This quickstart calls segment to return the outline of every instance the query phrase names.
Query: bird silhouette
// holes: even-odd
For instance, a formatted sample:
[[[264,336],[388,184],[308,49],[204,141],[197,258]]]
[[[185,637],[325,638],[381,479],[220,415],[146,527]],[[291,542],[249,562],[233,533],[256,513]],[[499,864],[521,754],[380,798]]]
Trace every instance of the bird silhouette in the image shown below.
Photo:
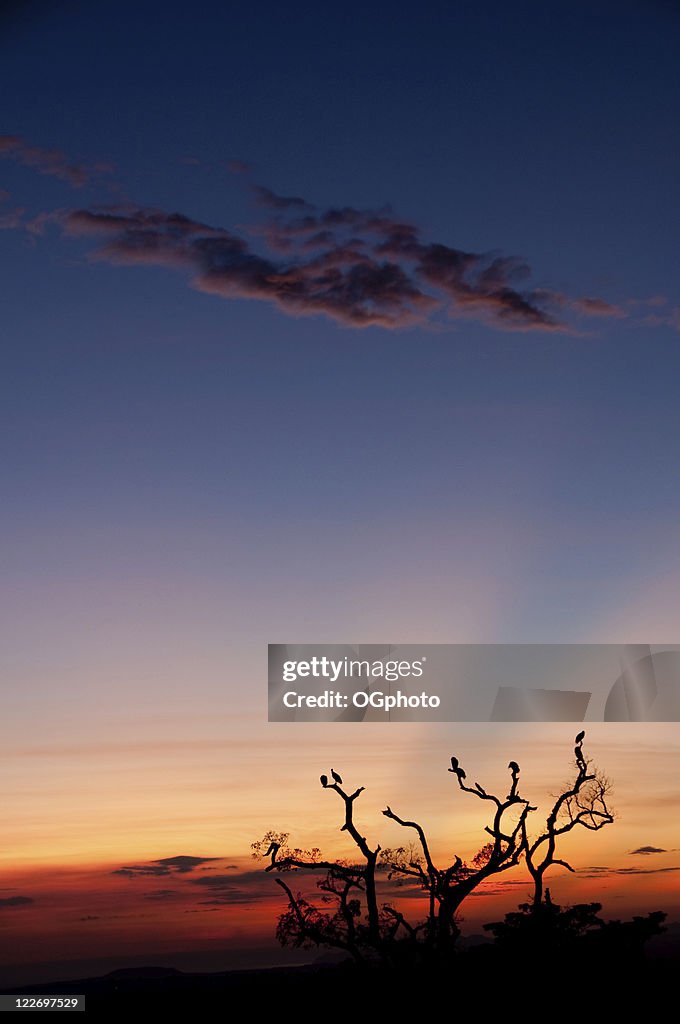
[[[320,778],[321,785],[325,788],[328,786],[328,777],[325,775],[321,775]]]
[[[520,772],[520,768],[516,761],[510,761],[508,767],[512,772],[514,774],[516,774]]]
[[[577,734],[575,741],[576,744],[580,744],[582,743],[585,736],[585,729]]]
[[[463,769],[459,768],[456,773],[458,776],[458,778],[463,780],[466,778],[466,774],[464,770]]]
[[[455,756],[451,756],[451,768],[447,771],[455,773],[458,771],[459,761]]]
[[[342,779],[340,775],[332,769],[331,770],[331,775],[335,783],[340,784],[342,784]]]

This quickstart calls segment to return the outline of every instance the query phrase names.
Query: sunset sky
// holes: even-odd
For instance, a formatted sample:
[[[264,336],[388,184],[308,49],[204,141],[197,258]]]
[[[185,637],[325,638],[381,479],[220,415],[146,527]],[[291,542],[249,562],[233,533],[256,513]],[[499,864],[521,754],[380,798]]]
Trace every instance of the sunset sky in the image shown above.
[[[451,787],[447,759],[458,752],[476,779],[504,786],[508,757],[520,760],[525,791],[543,805],[570,773],[571,725],[267,724],[267,642],[678,642],[680,634],[678,182],[678,13],[660,2],[426,3],[404,13],[388,3],[203,5],[102,0],[51,5],[37,1],[8,4],[0,16],[0,164],[2,540],[1,563],[3,841],[0,847],[0,985],[150,962],[207,969],[283,961],[272,935],[281,895],[249,858],[249,844],[273,827],[342,854],[337,808],[317,780],[332,765],[365,790],[359,810],[369,835],[385,844],[397,838],[379,811],[388,803],[426,823],[439,855],[474,856],[485,819]],[[568,852],[581,874],[554,878],[557,898],[601,898],[612,917],[661,908],[680,921],[680,726],[591,724],[587,751],[614,781],[617,822],[600,833],[575,836]],[[525,893],[520,872],[506,890],[471,900],[464,912],[468,932],[517,904]]]

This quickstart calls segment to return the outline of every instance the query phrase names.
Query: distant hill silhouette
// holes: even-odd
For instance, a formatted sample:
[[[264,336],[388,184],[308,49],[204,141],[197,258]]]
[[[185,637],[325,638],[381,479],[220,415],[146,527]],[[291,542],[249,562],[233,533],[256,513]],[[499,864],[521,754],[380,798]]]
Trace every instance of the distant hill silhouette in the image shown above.
[[[356,1007],[363,996],[375,1000],[381,1011],[402,1014],[423,1006],[424,993],[445,983],[454,998],[484,994],[484,1005],[488,1008],[507,1001],[508,992],[504,984],[490,985],[490,979],[519,978],[524,985],[542,980],[559,984],[567,976],[577,977],[579,999],[596,994],[605,977],[608,1009],[629,1008],[633,999],[673,995],[680,963],[680,923],[671,927],[672,941],[664,944],[660,936],[657,951],[660,955],[642,960],[634,971],[600,974],[604,964],[593,962],[594,971],[568,974],[573,966],[568,958],[554,962],[552,974],[545,975],[545,966],[526,958],[517,976],[501,954],[496,962],[492,943],[479,941],[466,952],[460,952],[444,974],[424,969],[403,970],[397,973],[383,967],[366,968],[347,961],[340,964],[313,963],[306,966],[206,973],[192,973],[156,966],[117,969],[104,976],[20,987],[23,995],[85,994],[88,1019],[125,1019],[129,1013],[149,1014],[151,1020],[164,1011],[188,1020],[206,1019],[201,1014],[227,1011],[235,999],[259,1013],[294,1013],[299,1021],[318,1020],[321,1008],[335,998]]]

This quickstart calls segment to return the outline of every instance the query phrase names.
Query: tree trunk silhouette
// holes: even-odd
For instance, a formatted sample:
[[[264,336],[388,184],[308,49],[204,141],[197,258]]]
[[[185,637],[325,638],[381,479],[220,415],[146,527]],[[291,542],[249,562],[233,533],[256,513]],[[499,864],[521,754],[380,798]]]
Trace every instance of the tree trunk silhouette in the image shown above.
[[[549,898],[544,882],[547,871],[557,865],[573,872],[574,868],[557,854],[560,837],[578,826],[594,832],[615,820],[606,800],[611,786],[606,776],[591,768],[583,753],[583,733],[579,733],[575,750],[576,775],[554,802],[541,833],[530,839],[529,822],[536,809],[519,792],[520,765],[510,760],[510,786],[506,797],[490,792],[478,782],[470,785],[457,757],[452,757],[449,773],[455,775],[458,790],[488,805],[492,813],[484,829],[486,842],[469,864],[456,854],[448,865],[436,865],[424,828],[418,821],[401,817],[388,806],[382,815],[415,836],[407,845],[392,849],[370,844],[355,820],[355,804],[365,787],[347,793],[337,772],[321,776],[321,785],[341,798],[345,815],[341,830],[348,832],[357,854],[357,861],[323,859],[319,850],[306,851],[289,848],[287,833],[268,832],[263,839],[252,844],[253,856],[270,858],[266,872],[309,874],[323,873],[316,886],[322,891],[322,907],[318,907],[279,876],[276,880],[287,897],[287,908],[281,916],[276,933],[281,943],[299,946],[324,946],[344,950],[357,962],[380,960],[393,965],[409,962],[445,963],[453,954],[460,934],[458,923],[461,906],[484,882],[525,862],[533,884],[532,907],[548,906]],[[381,873],[393,886],[400,884],[418,888],[426,898],[425,919],[410,922],[404,910],[379,897]]]
[[[583,751],[583,734],[579,734],[580,738],[575,748],[575,766],[577,771],[575,779],[557,798],[546,821],[545,829],[534,841],[529,841],[524,827],[523,841],[526,851],[526,864],[533,881],[533,907],[540,907],[544,900],[544,879],[547,871],[553,866],[561,866],[573,873],[575,869],[565,860],[556,856],[558,839],[579,826],[595,832],[614,821],[614,816],[607,803],[607,798],[611,788],[610,780],[601,772],[589,769],[592,762],[586,761]]]

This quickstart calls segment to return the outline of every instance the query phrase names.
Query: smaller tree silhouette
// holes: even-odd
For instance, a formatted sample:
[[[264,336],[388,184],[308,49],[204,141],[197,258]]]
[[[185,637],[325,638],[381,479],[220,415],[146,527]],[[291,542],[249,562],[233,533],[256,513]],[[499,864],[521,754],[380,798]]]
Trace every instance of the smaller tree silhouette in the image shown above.
[[[521,904],[518,910],[507,914],[503,921],[484,924],[484,929],[493,935],[497,949],[505,961],[513,959],[524,964],[528,958],[534,963],[545,963],[555,965],[568,963],[572,966],[597,963],[601,969],[605,961],[615,961],[618,965],[639,959],[646,941],[664,932],[663,923],[666,917],[665,912],[655,911],[645,916],[636,916],[630,921],[605,921],[599,916],[602,906],[599,902],[579,904],[564,908],[552,902],[550,890],[546,889],[542,902],[538,906],[532,902]]]
[[[546,873],[552,866],[561,866],[573,873],[574,869],[565,859],[557,856],[558,841],[578,826],[594,832],[614,822],[614,816],[606,801],[611,790],[611,782],[604,773],[592,767],[592,761],[586,761],[583,751],[584,731],[577,734],[574,752],[576,772],[575,778],[556,799],[546,821],[545,829],[533,840],[528,839],[525,822],[523,822],[523,846],[526,852],[526,864],[532,878],[534,887],[532,906],[539,909],[544,900],[544,881]]]
[[[357,960],[363,959],[366,948],[378,950],[382,944],[381,916],[376,890],[376,866],[381,847],[372,848],[356,827],[354,820],[354,803],[364,790],[361,786],[351,794],[342,789],[342,779],[334,772],[334,781],[330,785],[326,776],[321,777],[323,787],[338,793],[344,805],[344,823],[341,830],[349,833],[361,858],[356,863],[348,860],[324,861],[318,849],[307,851],[288,848],[288,835],[269,832],[259,841],[252,844],[253,855],[271,857],[266,871],[288,872],[296,870],[323,871],[325,876],[317,883],[322,892],[322,902],[336,905],[331,912],[323,912],[316,908],[300,893],[295,894],[283,879],[277,877],[276,882],[287,893],[288,909],[279,921],[277,936],[282,943],[296,946],[323,945],[345,949]],[[361,920],[361,896],[365,904],[366,920]]]

